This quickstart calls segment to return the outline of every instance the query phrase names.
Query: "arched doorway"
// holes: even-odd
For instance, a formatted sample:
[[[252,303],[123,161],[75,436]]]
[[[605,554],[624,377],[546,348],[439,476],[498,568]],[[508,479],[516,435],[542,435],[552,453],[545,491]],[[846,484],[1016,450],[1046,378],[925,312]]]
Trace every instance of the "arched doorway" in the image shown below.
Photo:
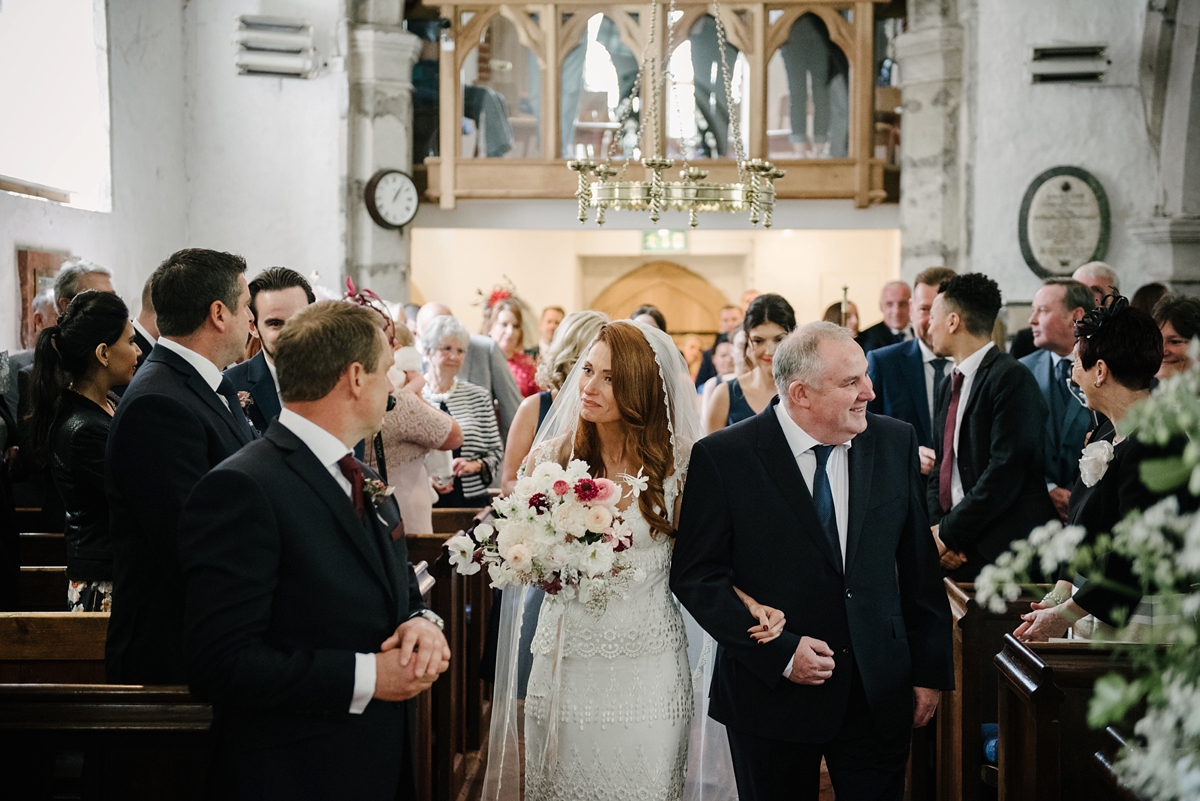
[[[665,317],[671,334],[677,336],[695,332],[706,338],[705,347],[709,346],[717,331],[720,309],[730,302],[723,293],[703,277],[674,262],[654,261],[643,265],[627,273],[606,287],[590,304],[591,309],[604,312],[614,319],[627,318],[639,305],[650,304],[658,307]]]

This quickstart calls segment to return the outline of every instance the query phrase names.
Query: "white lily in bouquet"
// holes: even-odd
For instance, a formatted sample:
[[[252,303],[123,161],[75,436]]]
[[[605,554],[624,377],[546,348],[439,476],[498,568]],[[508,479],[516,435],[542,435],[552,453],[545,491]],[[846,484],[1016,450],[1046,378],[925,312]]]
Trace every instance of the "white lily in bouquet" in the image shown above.
[[[494,502],[495,525],[480,524],[472,531],[456,535],[446,542],[452,566],[462,575],[474,575],[486,566],[493,587],[500,588],[510,585],[532,585],[553,597],[561,600],[577,599],[598,614],[603,612],[609,598],[627,596],[630,583],[644,578],[625,553],[632,546],[633,534],[618,509],[623,493],[616,483],[606,478],[591,478],[587,462],[572,459],[565,468],[554,462],[539,463],[531,474],[519,479],[512,494]]]

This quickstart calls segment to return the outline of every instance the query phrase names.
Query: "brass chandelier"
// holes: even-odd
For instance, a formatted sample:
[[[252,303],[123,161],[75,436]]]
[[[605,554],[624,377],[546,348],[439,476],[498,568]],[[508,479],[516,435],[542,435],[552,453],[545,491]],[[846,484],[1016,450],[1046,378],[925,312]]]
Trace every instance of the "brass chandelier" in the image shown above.
[[[596,224],[604,225],[606,211],[649,211],[651,222],[657,223],[663,211],[687,211],[691,228],[697,226],[699,212],[748,213],[750,222],[755,226],[761,220],[766,228],[771,228],[775,196],[774,182],[786,174],[768,160],[747,159],[740,131],[739,114],[728,111],[728,121],[738,172],[738,182],[722,183],[705,181],[709,171],[688,164],[687,157],[681,158],[680,181],[664,180],[664,173],[677,163],[663,152],[664,130],[663,108],[666,104],[666,86],[671,79],[669,64],[674,34],[675,0],[670,0],[667,22],[668,42],[661,65],[655,56],[653,46],[660,5],[659,0],[651,0],[651,15],[648,39],[638,74],[631,91],[631,99],[622,112],[619,130],[623,130],[643,81],[648,82],[649,110],[640,118],[647,121],[645,131],[639,123],[637,134],[640,141],[652,143],[653,155],[640,159],[649,180],[624,180],[630,161],[625,159],[618,168],[612,163],[619,137],[612,136],[604,160],[576,159],[568,161],[567,166],[578,174],[579,221],[587,223],[590,207],[596,207]],[[713,0],[711,14],[714,19],[727,111],[732,105],[732,81],[726,54],[727,39],[719,0]]]

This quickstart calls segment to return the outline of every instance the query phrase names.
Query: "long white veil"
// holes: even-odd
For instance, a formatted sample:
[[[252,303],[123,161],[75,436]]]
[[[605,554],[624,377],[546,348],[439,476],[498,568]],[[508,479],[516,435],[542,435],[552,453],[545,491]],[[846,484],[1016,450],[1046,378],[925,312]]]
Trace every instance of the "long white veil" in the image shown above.
[[[531,659],[527,652],[543,594],[530,587],[509,587],[503,593],[487,767],[481,796],[484,801],[520,801],[522,766],[519,739],[523,721],[519,721],[519,701],[523,696]],[[692,672],[695,706],[690,743],[688,777],[684,796],[687,801],[729,800],[737,797],[724,727],[707,717],[708,697],[717,645],[681,606],[689,640],[688,657]],[[684,358],[668,334],[644,323],[622,320],[607,324],[638,328],[652,348],[667,408],[674,471],[665,482],[666,516],[673,518],[675,500],[684,482],[693,444],[704,434],[695,403],[696,390]],[[570,458],[582,406],[579,387],[584,361],[582,357],[566,378],[549,413],[538,430],[531,451],[532,463],[554,460],[565,464]]]

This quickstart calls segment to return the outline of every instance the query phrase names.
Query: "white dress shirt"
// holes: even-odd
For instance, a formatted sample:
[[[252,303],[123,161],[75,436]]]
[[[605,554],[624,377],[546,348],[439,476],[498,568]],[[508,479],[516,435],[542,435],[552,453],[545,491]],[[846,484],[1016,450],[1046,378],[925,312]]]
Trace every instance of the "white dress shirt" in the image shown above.
[[[223,405],[228,409],[229,404],[225,397],[217,391],[222,379],[222,373],[213,362],[204,356],[167,337],[160,337],[155,343],[177,354],[196,370],[204,381],[210,386]]]
[[[932,363],[938,357],[926,346],[924,342],[917,339],[922,359],[925,379],[926,394],[929,410],[931,427],[935,420],[935,409],[936,405],[935,390],[937,377],[935,368]],[[947,357],[944,376],[950,379],[954,366],[954,359]]]
[[[270,374],[273,380],[277,395],[280,393],[280,387],[277,373],[277,369],[270,358],[264,351],[264,360],[268,368]],[[279,401],[281,406],[284,403],[280,395]]]
[[[281,412],[276,422],[289,430],[304,443],[328,471],[349,498],[352,486],[339,469],[338,460],[353,452],[336,437],[318,425],[285,407]],[[352,700],[349,710],[350,714],[360,714],[364,711],[374,694],[376,682],[376,667],[374,654],[355,653],[355,674]]]
[[[954,450],[951,474],[952,479],[951,490],[952,508],[961,502],[965,494],[960,476],[957,457],[959,440],[964,414],[967,407],[973,383],[973,379],[979,368],[983,359],[990,349],[994,347],[994,343],[990,341],[965,359],[955,370],[963,375],[963,383],[960,389],[960,400],[957,408],[953,446]]]
[[[145,327],[136,318],[130,321],[137,331],[152,345],[157,344],[158,338],[151,335]]]
[[[903,335],[903,341],[907,341],[914,338],[915,334],[911,325],[899,330],[888,327],[888,329],[894,336]]]
[[[841,551],[842,564],[845,565],[847,544],[849,479],[848,472],[848,453],[853,441],[848,441],[833,447],[826,465],[826,471],[834,503],[835,519]],[[775,411],[787,442],[811,496],[813,491],[813,483],[817,467],[816,455],[812,448],[816,445],[824,444],[807,433],[787,414],[783,401],[776,405]],[[784,677],[790,676],[794,658],[793,654],[783,672]]]

